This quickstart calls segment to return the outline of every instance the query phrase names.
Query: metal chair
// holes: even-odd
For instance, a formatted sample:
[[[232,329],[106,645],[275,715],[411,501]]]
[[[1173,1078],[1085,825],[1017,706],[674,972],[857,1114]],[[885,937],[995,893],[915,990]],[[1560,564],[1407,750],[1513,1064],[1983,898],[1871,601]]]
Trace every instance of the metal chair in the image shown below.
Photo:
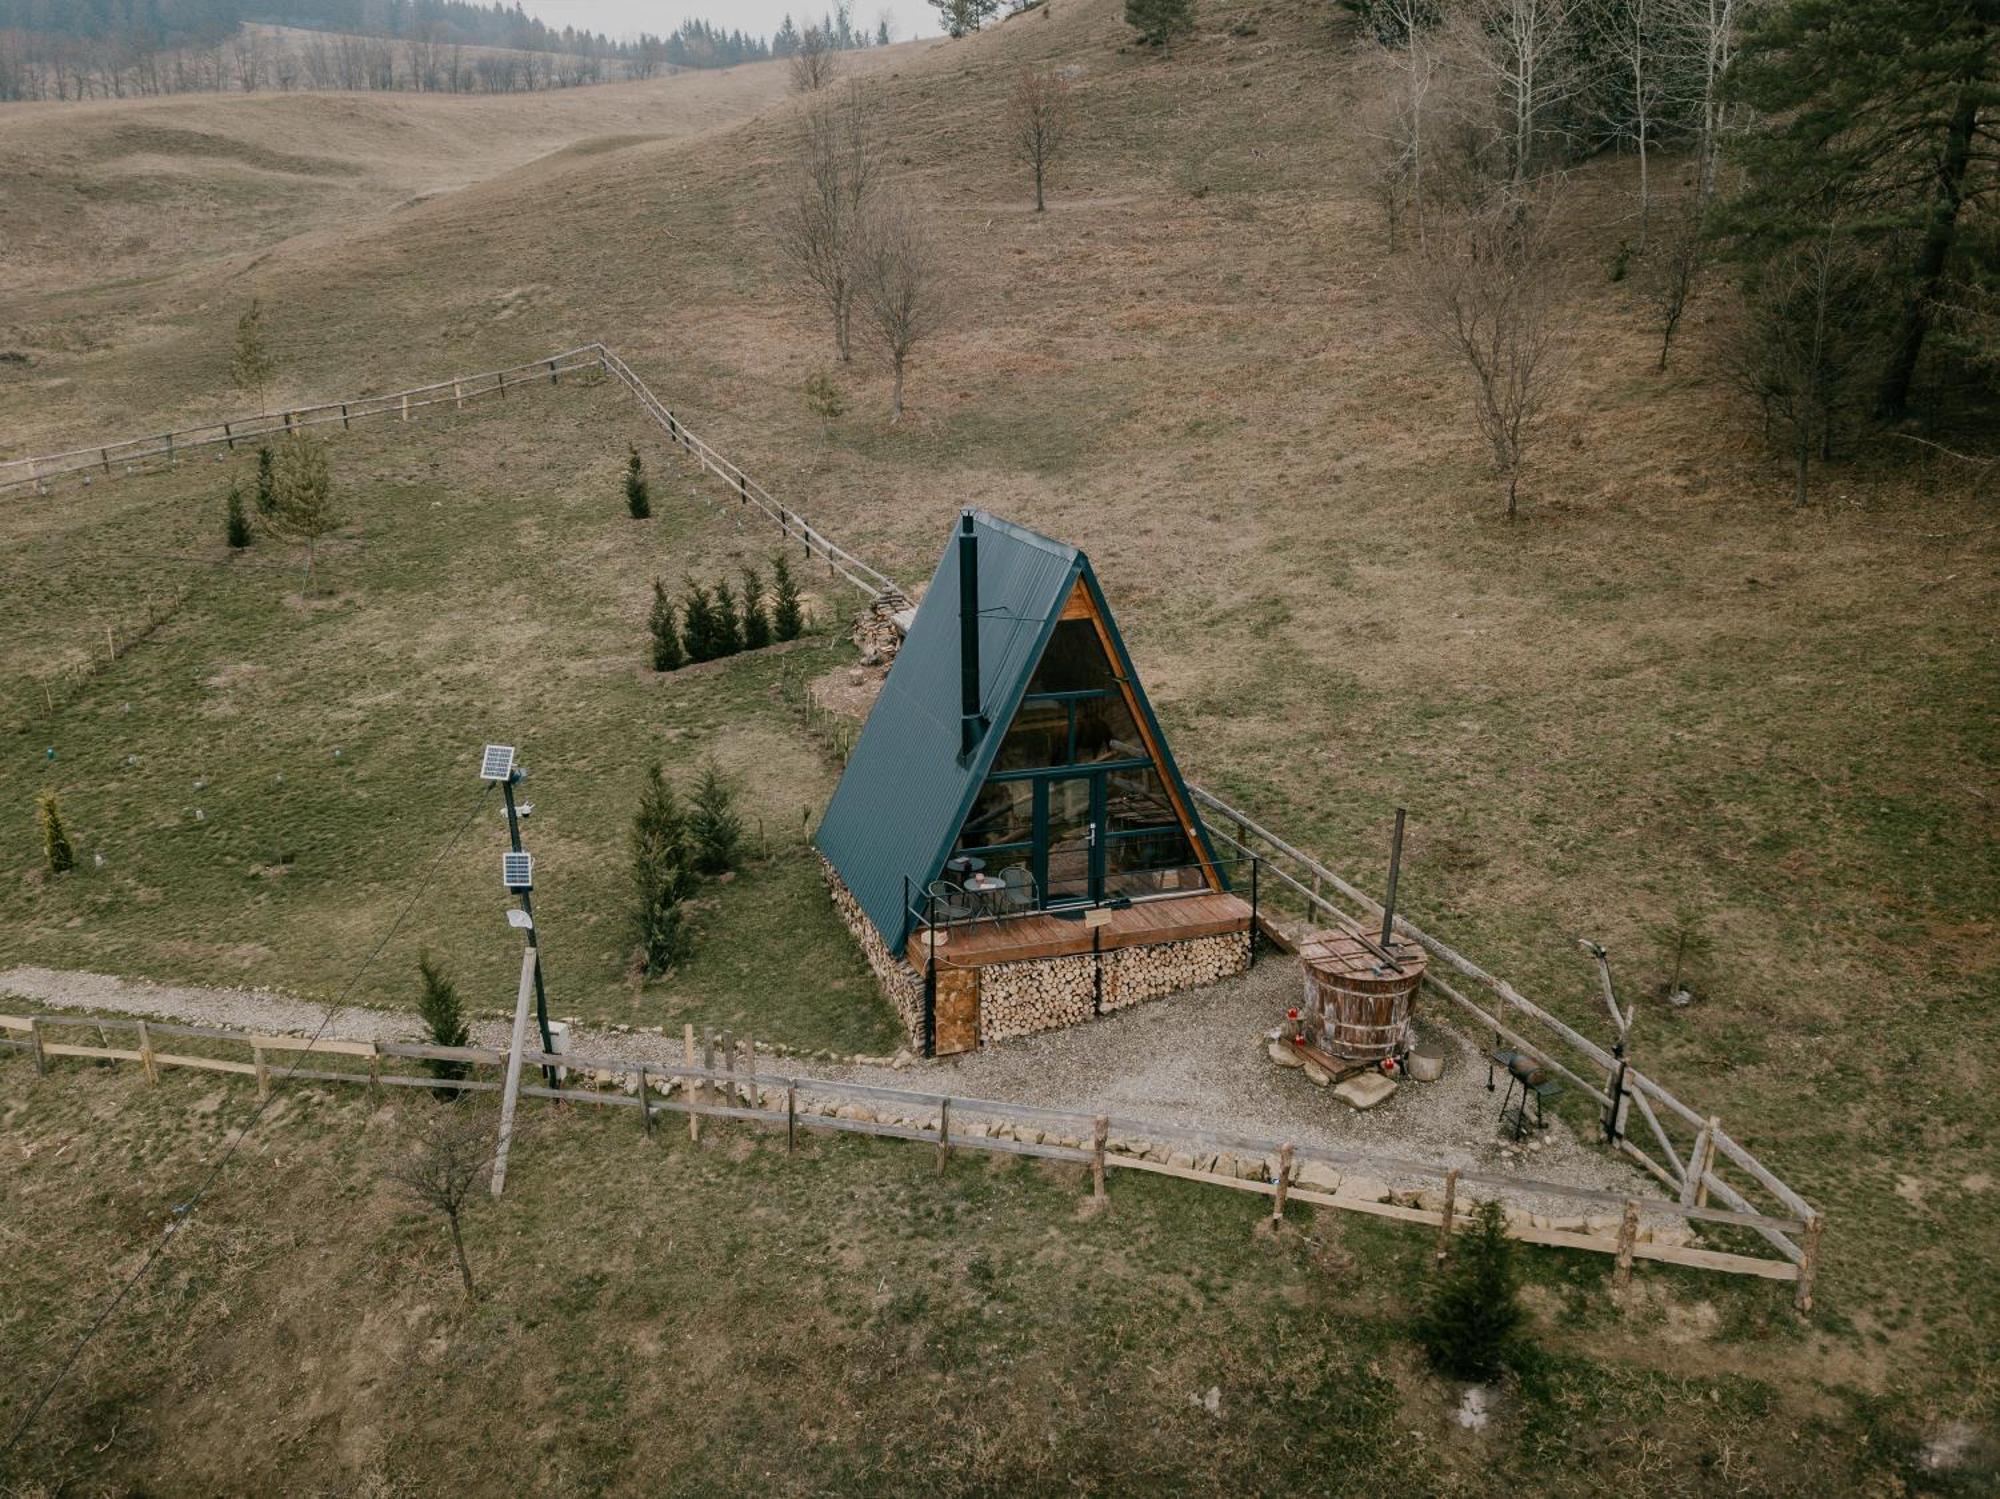
[[[1004,885],[999,897],[1002,913],[1017,914],[1034,910],[1038,902],[1038,894],[1033,876],[1024,865],[1012,865],[999,871]]]
[[[950,923],[968,920],[976,913],[974,903],[961,887],[949,881],[938,880],[930,883],[926,890],[934,920]]]

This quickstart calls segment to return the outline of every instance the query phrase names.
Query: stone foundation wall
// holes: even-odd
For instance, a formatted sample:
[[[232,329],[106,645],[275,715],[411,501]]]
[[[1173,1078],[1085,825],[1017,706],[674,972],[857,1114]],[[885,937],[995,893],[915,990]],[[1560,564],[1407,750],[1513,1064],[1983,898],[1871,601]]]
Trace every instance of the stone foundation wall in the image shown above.
[[[903,1024],[912,1050],[922,1052],[924,1026],[924,986],[922,978],[909,964],[895,956],[830,863],[821,856],[823,874],[829,886],[835,908],[855,938],[879,986]]]

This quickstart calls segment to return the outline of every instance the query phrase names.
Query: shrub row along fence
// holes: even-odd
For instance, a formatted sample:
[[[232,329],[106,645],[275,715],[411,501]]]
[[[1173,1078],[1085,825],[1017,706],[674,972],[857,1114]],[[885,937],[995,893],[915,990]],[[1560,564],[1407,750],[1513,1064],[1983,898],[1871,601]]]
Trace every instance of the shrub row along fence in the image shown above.
[[[1087,1166],[1094,1196],[1105,1197],[1107,1175],[1117,1169],[1150,1173],[1270,1198],[1275,1219],[1294,1201],[1428,1227],[1436,1233],[1440,1252],[1477,1200],[1495,1199],[1507,1209],[1508,1236],[1523,1242],[1606,1254],[1614,1258],[1614,1285],[1628,1283],[1635,1260],[1792,1282],[1796,1306],[1810,1310],[1819,1222],[1616,1194],[1562,1184],[1082,1110],[1061,1109],[757,1070],[754,1048],[723,1043],[719,1063],[712,1031],[698,1044],[689,1025],[681,1065],[523,1050],[524,1067],[561,1069],[555,1087],[522,1085],[521,1096],[635,1110],[649,1136],[666,1116],[684,1116],[690,1140],[699,1140],[704,1120],[746,1121],[784,1129],[789,1150],[803,1131],[850,1133],[931,1145],[941,1172],[954,1151],[1002,1152]],[[441,1078],[407,1069],[407,1063],[437,1061],[505,1074],[509,1053],[497,1049],[253,1034],[220,1028],[69,1014],[0,1016],[6,1048],[27,1052],[39,1073],[60,1060],[138,1064],[155,1084],[166,1068],[185,1068],[252,1078],[261,1096],[284,1081],[481,1092],[502,1091],[500,1076]],[[1694,1226],[1725,1236],[1745,1231],[1801,1234],[1807,1250],[1797,1262],[1691,1243]],[[65,1038],[94,1031],[96,1044]],[[301,1052],[329,1065],[306,1067]],[[592,1087],[570,1085],[579,1073]],[[1569,1213],[1547,1211],[1558,1200]]]
[[[1630,1062],[1623,1049],[1607,1050],[1442,942],[1398,916],[1397,928],[1436,958],[1424,983],[1467,1021],[1527,1054],[1599,1106],[1606,1140],[1661,1181],[1684,1211],[1701,1212],[1717,1199],[1778,1250],[1808,1288],[1823,1219],[1808,1202],[1724,1130],[1719,1119],[1692,1108]],[[560,385],[566,373],[599,372],[623,383],[673,444],[729,486],[743,506],[755,508],[836,575],[872,599],[900,604],[902,596],[891,578],[838,545],[684,425],[611,349],[595,343],[522,365],[402,391],[0,463],[0,493],[22,485],[42,486],[64,474],[111,472],[209,447],[379,416],[408,417],[413,410],[449,402],[455,406],[534,383]],[[1380,920],[1380,903],[1237,807],[1193,785],[1190,792],[1212,814],[1210,830],[1244,857],[1260,859],[1268,876],[1296,896],[1307,919],[1359,932],[1362,919]],[[852,745],[829,722],[832,712],[814,701],[805,708],[809,726],[844,752]],[[1481,1004],[1440,971],[1439,964],[1489,997]],[[1645,1132],[1637,1141],[1626,1128],[1635,1112]],[[1741,1173],[1735,1181],[1721,1174],[1726,1167]],[[1283,940],[1275,922],[1264,925]]]

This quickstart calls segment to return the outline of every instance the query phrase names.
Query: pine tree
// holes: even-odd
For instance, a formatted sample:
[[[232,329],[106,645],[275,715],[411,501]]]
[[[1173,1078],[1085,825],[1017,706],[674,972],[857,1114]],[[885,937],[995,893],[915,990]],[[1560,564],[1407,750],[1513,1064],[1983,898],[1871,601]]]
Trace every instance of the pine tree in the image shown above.
[[[1139,32],[1139,39],[1144,45],[1160,46],[1169,41],[1174,34],[1193,30],[1194,21],[1194,0],[1126,0],[1124,13],[1126,22]]]
[[[266,389],[276,366],[266,345],[260,300],[253,298],[248,308],[240,317],[236,326],[231,365],[231,378],[238,388],[255,394],[260,415],[264,410]]]
[[[64,821],[58,798],[54,792],[45,790],[38,795],[37,801],[47,865],[51,873],[62,874],[71,871],[75,864],[74,847]]]
[[[630,447],[627,471],[623,483],[630,516],[635,519],[645,519],[651,515],[649,490],[640,454],[635,445]]]
[[[2000,185],[1981,147],[2000,97],[2000,6],[1980,0],[1794,0],[1760,9],[1728,74],[1733,94],[1771,123],[1741,144],[1747,184],[1724,221],[1753,267],[1837,220],[1862,259],[1880,258],[1882,289],[1875,299],[1886,315],[1875,333],[1880,362],[1874,401],[1879,415],[1895,420],[1904,414],[1925,342],[1941,312],[1953,306],[1952,288],[2000,272],[2000,239],[1980,230],[1981,211],[2000,196]]]
[[[667,672],[679,669],[686,660],[676,624],[675,609],[661,582],[656,579],[653,586],[653,601],[648,623],[652,640],[651,661],[654,671]]]
[[[648,767],[631,834],[635,904],[633,918],[637,965],[644,976],[653,977],[685,959],[692,946],[682,906],[694,884],[690,866],[688,820],[657,762]]]
[[[717,654],[714,638],[714,607],[707,591],[688,576],[684,581],[682,642],[689,660],[697,663],[714,659]]]
[[[744,650],[759,650],[771,643],[771,622],[764,605],[762,576],[754,566],[746,566],[743,571],[742,616],[741,638]]]
[[[341,524],[334,507],[334,491],[326,445],[314,436],[302,435],[287,443],[276,465],[274,506],[266,521],[274,534],[305,543],[305,575],[311,579],[318,541]]]
[[[719,657],[736,654],[742,647],[742,638],[735,597],[727,580],[718,580],[714,590],[714,606],[711,618],[711,638],[715,655]]]
[[[420,952],[418,967],[421,985],[419,1012],[430,1045],[442,1047],[462,1047],[469,1044],[470,1030],[453,983],[427,952]],[[423,1063],[432,1076],[441,1080],[463,1079],[470,1072],[469,1064],[448,1059],[426,1058]],[[440,1088],[435,1091],[440,1098],[456,1098],[460,1090]]]
[[[795,639],[803,632],[804,620],[800,595],[785,556],[781,553],[773,559],[774,608],[772,621],[775,638],[781,642]]]
[[[706,875],[720,874],[734,868],[742,835],[741,819],[734,806],[734,792],[712,759],[704,764],[693,798],[688,823],[695,870]]]
[[[1524,1348],[1524,1311],[1518,1301],[1518,1276],[1513,1242],[1507,1237],[1505,1212],[1498,1202],[1482,1201],[1472,1215],[1470,1229],[1454,1244],[1452,1257],[1440,1274],[1429,1305],[1417,1316],[1415,1337],[1439,1371],[1458,1379],[1481,1381],[1496,1377],[1518,1358]]]
[[[232,483],[228,489],[226,503],[226,544],[233,550],[242,550],[251,544],[251,531],[243,503],[240,486]]]
[[[269,445],[261,445],[257,452],[257,458],[254,497],[256,510],[260,517],[269,518],[276,508],[276,483],[274,457]]]

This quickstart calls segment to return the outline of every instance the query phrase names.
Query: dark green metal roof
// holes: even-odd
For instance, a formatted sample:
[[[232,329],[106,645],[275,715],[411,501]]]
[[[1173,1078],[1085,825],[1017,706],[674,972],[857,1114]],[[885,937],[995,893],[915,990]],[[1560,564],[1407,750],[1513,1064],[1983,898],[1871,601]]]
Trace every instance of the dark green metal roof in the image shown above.
[[[911,922],[903,897],[937,879],[1078,577],[1082,577],[1098,604],[1139,703],[1185,806],[1194,809],[1083,552],[988,514],[974,511],[978,567],[980,705],[989,725],[968,759],[960,757],[959,585],[955,528],[814,839],[894,952],[902,951]]]

